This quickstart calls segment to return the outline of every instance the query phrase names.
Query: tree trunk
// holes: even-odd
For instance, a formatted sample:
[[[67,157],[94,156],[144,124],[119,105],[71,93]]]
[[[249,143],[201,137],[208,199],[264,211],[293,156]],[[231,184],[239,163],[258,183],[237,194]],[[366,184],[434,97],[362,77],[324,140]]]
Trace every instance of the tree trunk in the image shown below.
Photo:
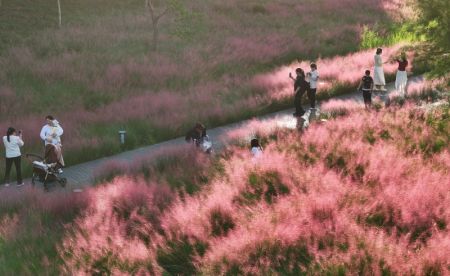
[[[152,47],[153,51],[157,51],[159,39],[159,33],[158,24],[157,22],[153,22],[153,43]]]
[[[58,10],[59,27],[61,27],[62,23],[61,7],[60,0],[57,0]]]
[[[152,0],[146,0],[146,5],[150,14],[152,23],[153,33],[153,41],[152,50],[155,51],[157,50],[159,41],[159,33],[158,24],[160,19],[168,12],[168,8],[166,8],[163,12],[158,15],[157,15],[154,7],[151,1]]]

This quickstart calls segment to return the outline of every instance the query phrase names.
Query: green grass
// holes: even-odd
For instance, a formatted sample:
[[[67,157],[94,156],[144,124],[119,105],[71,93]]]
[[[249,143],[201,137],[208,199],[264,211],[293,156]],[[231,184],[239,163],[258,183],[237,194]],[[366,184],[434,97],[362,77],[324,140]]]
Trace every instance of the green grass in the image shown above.
[[[411,43],[423,41],[423,37],[417,34],[415,29],[416,25],[412,22],[408,22],[399,24],[399,23],[386,26],[382,27],[376,25],[371,28],[365,25],[362,33],[361,38],[360,49],[369,49],[384,46],[388,46],[400,43]],[[383,30],[383,33],[380,31]]]
[[[7,217],[18,217],[17,224],[12,223],[1,226],[14,227],[11,234],[12,237],[7,238],[0,236],[0,275],[55,275],[60,274],[59,267],[62,263],[57,247],[61,242],[65,232],[65,225],[73,221],[85,204],[84,200],[74,196],[56,195],[46,201],[42,194],[33,194],[28,191],[18,200],[7,203],[2,201],[0,208],[0,223]],[[48,202],[53,202],[49,206]]]

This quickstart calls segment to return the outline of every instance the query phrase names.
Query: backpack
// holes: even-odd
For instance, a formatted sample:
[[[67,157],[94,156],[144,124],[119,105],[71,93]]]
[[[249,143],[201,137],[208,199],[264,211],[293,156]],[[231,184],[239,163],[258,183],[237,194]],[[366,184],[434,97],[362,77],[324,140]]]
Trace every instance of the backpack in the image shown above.
[[[372,77],[368,76],[364,76],[362,79],[363,84],[362,88],[365,90],[370,90],[371,88],[371,84],[372,86],[373,81]]]

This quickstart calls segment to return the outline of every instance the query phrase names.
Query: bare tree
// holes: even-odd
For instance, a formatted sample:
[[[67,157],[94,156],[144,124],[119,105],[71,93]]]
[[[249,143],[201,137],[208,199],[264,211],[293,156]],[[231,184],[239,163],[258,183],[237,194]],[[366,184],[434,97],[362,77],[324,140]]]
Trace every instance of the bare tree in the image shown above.
[[[162,10],[159,14],[154,5],[154,0],[146,0],[146,6],[149,12],[151,18],[153,31],[153,43],[152,48],[155,52],[156,51],[158,46],[159,40],[159,28],[158,24],[159,24],[161,18],[169,12],[170,8],[170,6],[166,6],[163,11]]]
[[[61,7],[61,5],[60,0],[57,0],[58,11],[59,27],[61,27],[62,23]]]

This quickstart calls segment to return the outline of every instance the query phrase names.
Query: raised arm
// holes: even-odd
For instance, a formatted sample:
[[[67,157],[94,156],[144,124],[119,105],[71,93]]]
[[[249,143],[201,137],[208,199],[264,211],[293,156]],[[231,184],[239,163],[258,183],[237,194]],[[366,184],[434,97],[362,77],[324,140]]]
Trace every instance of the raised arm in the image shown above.
[[[293,74],[289,73],[289,78],[293,80],[295,83],[296,79],[291,75]]]

